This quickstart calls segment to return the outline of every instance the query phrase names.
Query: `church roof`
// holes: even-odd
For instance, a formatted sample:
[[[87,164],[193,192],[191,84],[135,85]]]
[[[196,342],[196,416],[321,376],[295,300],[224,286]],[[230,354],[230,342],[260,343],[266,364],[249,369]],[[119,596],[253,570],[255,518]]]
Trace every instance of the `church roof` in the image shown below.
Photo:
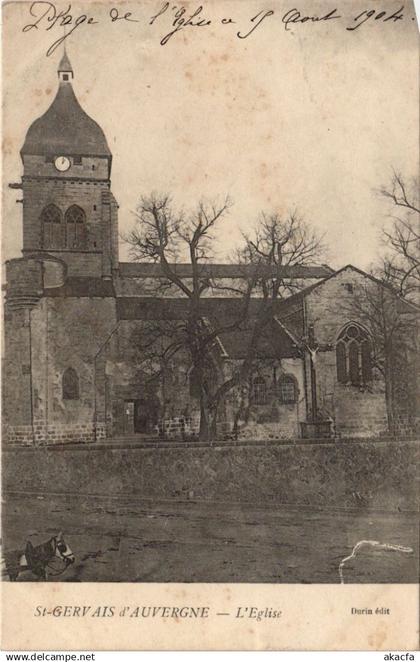
[[[103,279],[98,277],[69,277],[62,286],[46,288],[44,290],[44,296],[49,297],[96,297],[100,298],[107,297],[115,297],[115,293],[112,281]]]
[[[299,347],[292,340],[290,336],[284,329],[274,327],[271,321],[264,330],[260,333],[256,342],[255,356],[260,359],[293,358],[300,356]],[[243,359],[248,355],[253,336],[253,327],[255,323],[255,319],[251,318],[242,328],[236,330],[219,333],[218,337],[222,347],[228,357],[232,359]]]
[[[55,154],[60,155],[112,156],[110,151],[104,133],[100,127],[80,106],[70,82],[66,81],[60,83],[56,96],[49,108],[42,116],[34,121],[27,132],[25,141],[20,154],[43,155]],[[68,62],[63,65],[70,68],[65,71],[71,71],[71,67],[65,54],[60,64],[61,65],[66,57]]]
[[[254,269],[253,265],[233,264],[203,264],[201,267],[201,277],[206,276],[216,278],[244,278],[250,275]],[[119,262],[119,268],[120,276],[124,278],[144,278],[163,277],[161,266],[156,263]],[[319,266],[285,266],[281,268],[281,275],[285,278],[323,279],[329,276],[333,273],[332,269],[325,265]],[[192,267],[190,263],[178,263],[171,266],[178,276],[184,278],[192,277]],[[279,275],[279,270],[278,267],[272,269],[273,275]]]
[[[221,346],[229,358],[240,359],[246,356],[251,339],[256,316],[260,313],[261,299],[252,299],[249,305],[249,313],[246,319],[235,328],[228,328],[233,322],[237,322],[241,317],[243,302],[238,299],[224,298],[203,300],[202,311],[203,317],[209,322],[212,329],[217,331]],[[152,321],[160,321],[164,323],[170,321],[185,320],[188,315],[190,303],[188,299],[184,298],[163,299],[147,297],[117,297],[117,320],[122,321],[142,321],[146,323]],[[293,341],[292,336],[285,328],[279,327],[274,319],[262,332],[257,339],[256,355],[260,358],[287,358],[299,356],[299,349]]]
[[[64,52],[58,67],[58,72],[73,72],[73,69],[69,59],[65,50]]]

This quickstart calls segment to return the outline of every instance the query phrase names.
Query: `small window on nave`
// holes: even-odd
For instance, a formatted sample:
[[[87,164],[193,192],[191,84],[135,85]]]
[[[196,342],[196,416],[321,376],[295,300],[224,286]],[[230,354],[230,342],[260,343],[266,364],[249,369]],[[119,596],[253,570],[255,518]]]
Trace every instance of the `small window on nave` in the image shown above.
[[[252,381],[251,396],[251,400],[252,404],[257,405],[263,405],[267,404],[268,396],[267,392],[267,388],[265,380],[260,376],[256,376]]]
[[[338,338],[336,346],[336,356],[337,378],[340,383],[349,384],[356,386],[363,386],[372,381],[372,350],[370,338],[365,330],[356,324],[349,324],[343,329]]]
[[[54,204],[48,204],[43,210],[41,214],[41,223],[42,245],[43,248],[63,248],[64,244],[64,235],[61,210]]]
[[[80,207],[76,205],[73,205],[68,208],[65,214],[66,234],[66,247],[70,249],[85,249],[87,246],[87,240],[86,217],[84,210]]]
[[[63,374],[62,381],[62,400],[79,400],[79,380],[77,372],[71,367],[65,370]]]
[[[297,392],[295,380],[293,376],[285,374],[280,379],[277,385],[277,392],[279,399],[282,404],[292,404],[296,403],[297,397]]]

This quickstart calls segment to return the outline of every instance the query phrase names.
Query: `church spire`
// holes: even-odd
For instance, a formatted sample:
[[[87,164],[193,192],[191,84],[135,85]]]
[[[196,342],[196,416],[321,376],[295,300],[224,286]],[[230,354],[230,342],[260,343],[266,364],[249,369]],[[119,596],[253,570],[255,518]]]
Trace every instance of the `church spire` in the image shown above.
[[[64,45],[64,51],[58,67],[58,76],[61,81],[67,82],[74,78],[74,74],[73,70],[69,59],[67,55],[65,44]]]
[[[21,151],[21,155],[42,155],[47,156],[51,154],[94,157],[111,159],[111,154],[104,133],[100,127],[82,108],[77,99],[72,86],[73,70],[72,66],[65,50],[64,51],[58,67],[59,84],[56,96],[44,114],[33,122],[27,132],[24,144]]]

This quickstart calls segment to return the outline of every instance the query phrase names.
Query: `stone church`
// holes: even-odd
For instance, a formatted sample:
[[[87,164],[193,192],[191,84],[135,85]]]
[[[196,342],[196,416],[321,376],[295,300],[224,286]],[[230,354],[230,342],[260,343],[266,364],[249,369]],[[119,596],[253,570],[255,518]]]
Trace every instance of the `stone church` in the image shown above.
[[[150,320],[177,320],[186,315],[186,301],[168,288],[162,292],[155,286],[163,280],[157,264],[120,262],[118,254],[118,205],[111,191],[112,155],[102,128],[81,108],[72,86],[74,71],[65,53],[58,67],[59,89],[47,111],[30,126],[20,153],[23,169],[22,181],[9,186],[21,190],[23,207],[23,255],[6,263],[5,354],[3,369],[3,439],[14,444],[43,444],[98,441],[106,439],[141,437],[194,438],[198,424],[198,405],[191,373],[181,359],[172,365],[165,376],[151,384],[145,377],[135,340],[137,331]],[[326,266],[296,267],[292,276],[301,282],[301,290],[280,302],[261,354],[261,367],[249,384],[246,421],[240,419],[239,434],[251,438],[283,439],[378,436],[387,433],[387,402],[384,378],[373,359],[374,339],[368,324],[352,312],[351,302],[372,278],[351,265],[336,272]],[[216,349],[218,370],[224,375],[242,360],[244,329],[219,337]],[[233,314],[234,300],[218,296],[210,287],[205,294],[208,320]],[[226,398],[220,417],[220,434],[230,435],[237,410],[237,393]],[[238,264],[215,264],[207,266],[213,279],[225,282],[242,277]],[[178,264],[176,273],[185,280],[191,277],[191,265]]]

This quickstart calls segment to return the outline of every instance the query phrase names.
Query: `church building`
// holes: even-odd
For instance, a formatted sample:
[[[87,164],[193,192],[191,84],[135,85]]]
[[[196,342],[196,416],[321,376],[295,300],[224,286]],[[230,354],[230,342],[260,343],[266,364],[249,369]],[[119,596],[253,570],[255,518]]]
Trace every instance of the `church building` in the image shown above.
[[[162,274],[157,264],[120,262],[118,254],[118,206],[111,189],[112,155],[102,128],[81,108],[73,89],[74,71],[65,53],[58,67],[58,91],[49,109],[29,127],[21,152],[23,173],[21,182],[9,186],[22,191],[23,229],[22,257],[6,262],[5,355],[3,370],[3,439],[10,444],[37,444],[86,443],[125,438],[193,438],[197,434],[199,409],[191,373],[180,357],[162,379],[147,380],[135,336],[149,320],[177,320],[186,315],[186,301],[169,288],[161,291]],[[301,291],[279,302],[270,329],[270,338],[262,350],[261,369],[253,376],[249,388],[246,420],[239,419],[239,435],[253,439],[279,439],[366,437],[388,434],[389,416],[385,378],[374,359],[375,341],[368,323],[350,304],[374,280],[352,265],[335,272],[327,266],[296,267],[292,276],[301,280]],[[242,359],[244,329],[221,335],[216,347],[218,368],[224,376]],[[210,287],[205,295],[207,320],[233,315],[234,300],[218,296]],[[220,413],[220,435],[231,435],[238,408],[238,393],[230,393]],[[209,264],[212,278],[227,281],[241,278],[241,271],[236,264]],[[191,264],[178,264],[179,277],[191,278]],[[408,414],[400,418],[409,428],[413,406],[403,397]]]

